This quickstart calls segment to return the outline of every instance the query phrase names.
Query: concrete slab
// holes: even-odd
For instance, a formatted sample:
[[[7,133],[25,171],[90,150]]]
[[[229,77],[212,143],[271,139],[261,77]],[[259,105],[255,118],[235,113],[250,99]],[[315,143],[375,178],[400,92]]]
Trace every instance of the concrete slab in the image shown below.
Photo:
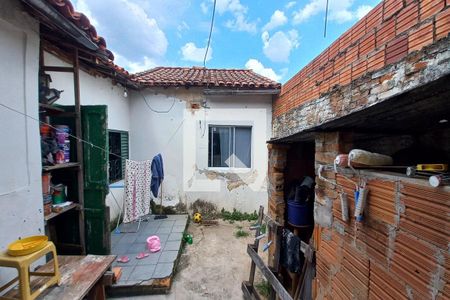
[[[163,251],[159,259],[158,263],[172,263],[177,259],[178,255],[178,251]]]
[[[139,265],[134,268],[129,277],[128,280],[149,280],[153,278],[153,274],[156,267],[156,265]]]
[[[153,278],[157,279],[164,278],[168,277],[173,271],[174,263],[158,263],[156,266],[156,267],[153,274]]]
[[[112,245],[112,253],[119,257],[125,255],[129,257],[130,261],[126,263],[113,262],[113,266],[118,266],[122,267],[122,277],[118,282],[108,289],[109,295],[121,295],[125,294],[129,295],[146,293],[150,294],[159,293],[164,293],[170,288],[174,270],[176,266],[182,245],[182,237],[188,221],[188,215],[168,215],[167,219],[154,220],[154,216],[150,215],[145,222],[141,222],[139,231],[135,232],[137,229],[137,223],[121,224],[119,227],[120,235],[113,231],[111,235]],[[147,248],[146,238],[153,235],[157,235],[160,239],[161,243],[161,251],[154,253],[150,253]],[[137,254],[141,252],[149,253],[148,257],[141,259],[136,259]]]

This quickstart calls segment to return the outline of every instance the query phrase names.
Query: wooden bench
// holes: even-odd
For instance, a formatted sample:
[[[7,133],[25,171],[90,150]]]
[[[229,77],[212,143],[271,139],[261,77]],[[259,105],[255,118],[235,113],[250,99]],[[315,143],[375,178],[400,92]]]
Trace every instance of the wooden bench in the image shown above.
[[[99,256],[101,255],[88,255],[86,256],[58,256],[59,271],[61,275],[61,282],[59,286],[52,286],[43,291],[37,299],[56,300],[71,300],[88,298],[98,300],[105,299],[105,285],[112,285],[112,273],[108,272],[107,273],[116,257],[115,255]],[[0,299],[20,299],[19,291],[16,286],[6,294],[0,297]],[[38,268],[37,271],[42,272],[48,272],[53,270],[53,260]],[[42,286],[42,279],[38,278],[31,278],[31,290],[36,289]]]

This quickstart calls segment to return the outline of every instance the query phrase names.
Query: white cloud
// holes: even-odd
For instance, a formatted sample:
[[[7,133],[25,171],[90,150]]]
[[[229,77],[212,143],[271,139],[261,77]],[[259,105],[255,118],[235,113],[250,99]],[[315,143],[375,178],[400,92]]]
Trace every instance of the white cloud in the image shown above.
[[[182,21],[177,27],[177,34],[178,38],[182,38],[182,34],[184,31],[188,31],[190,28],[188,24],[184,21]]]
[[[216,9],[219,15],[223,15],[227,13],[232,14],[233,18],[226,21],[225,26],[230,29],[235,31],[239,31],[253,33],[257,33],[257,23],[254,21],[249,21],[247,18],[248,7],[241,4],[240,0],[217,0],[216,5]],[[214,0],[209,0],[202,2],[200,6],[203,13],[207,13]]]
[[[128,62],[145,62],[145,59],[152,61],[157,61],[164,57],[166,53],[168,45],[168,41],[165,34],[159,26],[157,21],[146,13],[142,6],[138,5],[139,0],[97,0],[93,1],[87,0],[80,0],[76,3],[81,5],[94,16],[98,26],[98,33],[106,39],[108,49],[112,50],[115,54],[120,53],[121,56],[126,58]],[[128,66],[124,63],[123,66]]]
[[[216,3],[216,8],[219,14],[223,14],[228,11],[232,13],[239,13],[246,14],[248,9],[248,8],[241,4],[239,0],[217,0]]]
[[[246,62],[245,67],[254,71],[254,72],[266,77],[270,79],[278,82],[281,78],[283,76],[278,75],[272,68],[266,68],[261,62],[256,59],[251,58],[253,59],[250,59]]]
[[[261,36],[263,43],[263,51],[266,57],[268,57],[271,61],[276,62],[288,62],[291,51],[299,46],[298,37],[298,32],[295,30],[291,30],[286,33],[282,31],[278,31],[271,37],[268,32],[264,31]]]
[[[197,62],[203,62],[204,57],[205,55],[206,47],[202,48],[198,48],[193,42],[190,42],[185,44],[185,45],[181,47],[182,57],[183,55],[182,59],[185,60]],[[213,51],[211,47],[210,47],[207,54],[206,61],[209,61],[212,57],[212,53]]]
[[[98,22],[92,14],[87,3],[86,4],[86,0],[78,0],[73,2],[74,6],[76,7],[76,11],[81,12],[88,18],[92,26],[99,27],[99,23]]]
[[[296,1],[291,1],[289,2],[285,5],[286,10],[287,9],[289,9],[296,5]]]
[[[287,23],[288,20],[283,11],[277,10],[272,14],[270,21],[261,29],[264,31],[268,31],[283,25]]]
[[[341,0],[339,1],[329,1],[329,9],[328,16],[330,21],[334,21],[337,23],[342,23],[355,20],[360,18],[362,14],[366,13],[372,8],[367,5],[363,5],[359,6],[356,10],[353,10],[352,7],[354,0]],[[321,14],[325,13],[326,7],[326,0],[310,0],[308,4],[293,13],[293,20],[294,24],[298,24],[306,21],[312,17]]]
[[[128,1],[132,1],[142,8],[146,12],[149,17],[153,18],[157,21],[161,28],[176,28],[178,24],[185,16],[191,5],[191,1],[181,0],[125,0]],[[100,1],[98,0],[88,0],[91,1]],[[108,1],[106,0],[99,0],[102,1]]]
[[[208,6],[206,2],[202,2],[200,5],[201,10],[203,14],[206,14],[208,11]]]
[[[135,73],[140,72],[151,69],[157,66],[158,64],[153,60],[146,56],[145,55],[141,61],[131,61],[126,58],[123,56],[117,53],[115,53],[115,63],[123,67],[128,71],[131,73]]]
[[[226,22],[225,26],[235,31],[241,31],[245,32],[254,33],[257,31],[255,22],[249,22],[249,21],[245,19],[245,15],[241,14],[235,15],[235,19],[231,19]]]
[[[362,5],[358,7],[356,11],[356,17],[359,19],[363,18],[368,12],[372,10],[373,7],[369,5]]]

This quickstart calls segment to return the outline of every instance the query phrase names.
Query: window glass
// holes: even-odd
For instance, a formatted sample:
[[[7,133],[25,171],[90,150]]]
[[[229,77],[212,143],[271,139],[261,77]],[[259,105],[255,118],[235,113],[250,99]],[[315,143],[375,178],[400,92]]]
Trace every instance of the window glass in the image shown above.
[[[234,150],[235,156],[235,163],[234,167],[241,168],[251,168],[251,127],[235,127],[235,152]]]
[[[208,167],[226,167],[247,168],[251,168],[251,127],[225,126],[209,126],[209,148]]]

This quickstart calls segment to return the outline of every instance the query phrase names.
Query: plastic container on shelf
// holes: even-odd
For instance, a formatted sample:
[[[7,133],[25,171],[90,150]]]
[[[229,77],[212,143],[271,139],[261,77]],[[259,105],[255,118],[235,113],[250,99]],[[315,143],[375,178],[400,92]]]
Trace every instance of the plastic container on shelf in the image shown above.
[[[42,193],[45,194],[49,194],[50,192],[51,175],[52,174],[48,172],[44,172],[42,175]]]

